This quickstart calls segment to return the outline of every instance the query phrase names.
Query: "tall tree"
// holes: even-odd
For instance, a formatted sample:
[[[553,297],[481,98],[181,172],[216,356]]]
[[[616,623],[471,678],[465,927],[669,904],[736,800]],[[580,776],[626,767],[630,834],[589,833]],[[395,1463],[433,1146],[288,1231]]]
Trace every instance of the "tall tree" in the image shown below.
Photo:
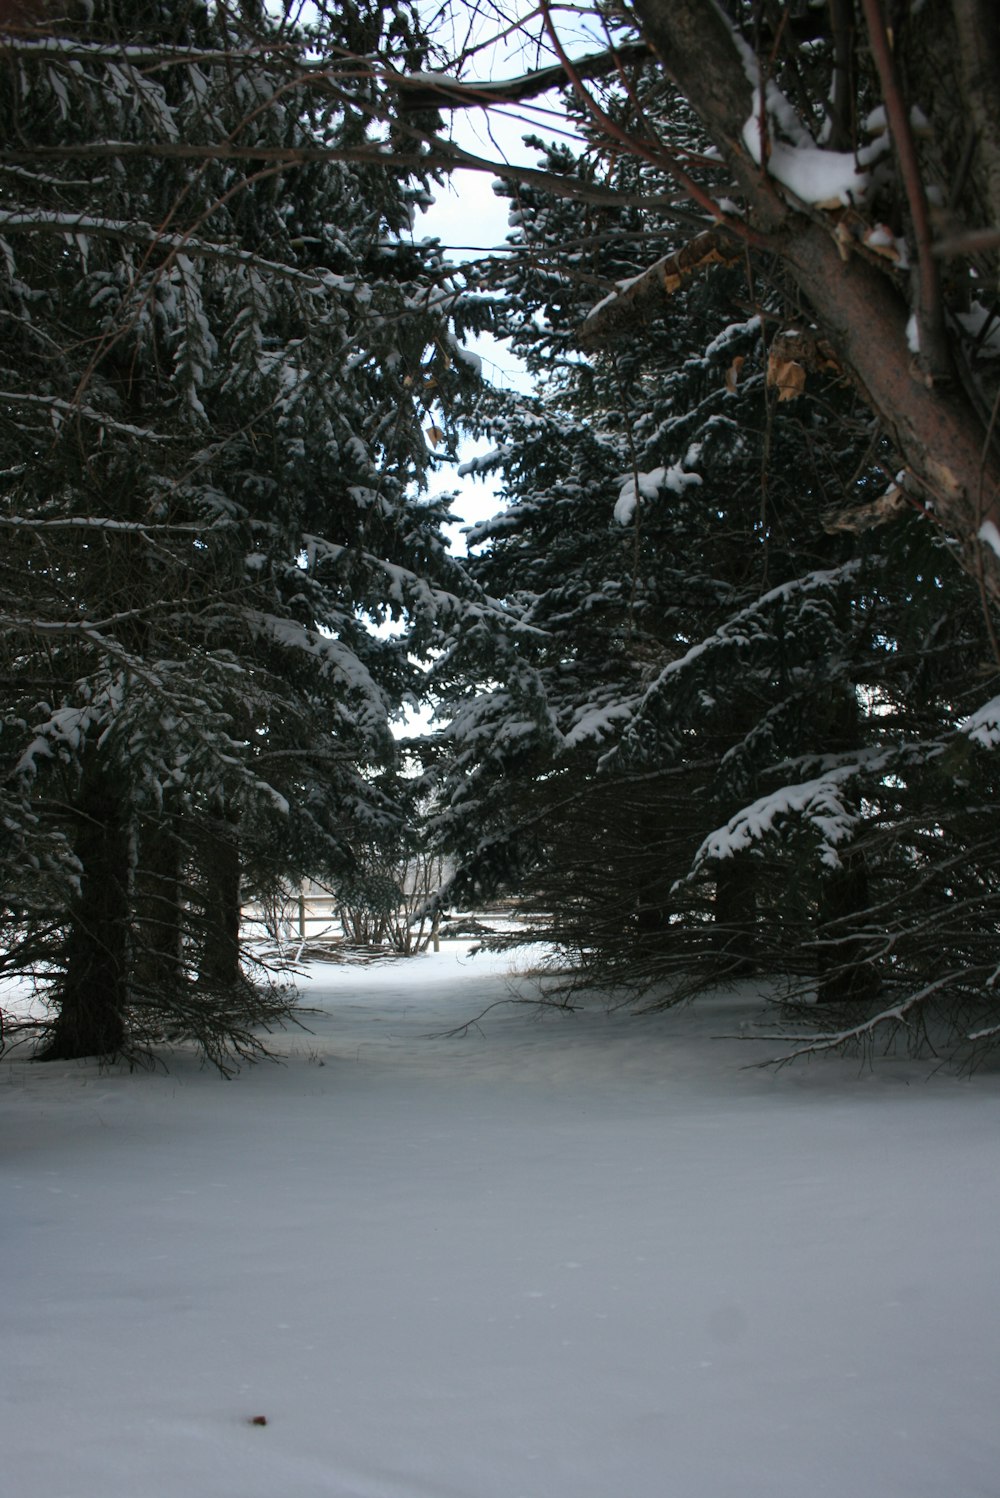
[[[1000,164],[1000,16],[989,0],[830,0],[825,6],[793,7],[771,0],[636,0],[628,9],[573,11],[573,35],[605,36],[606,48],[573,61],[574,46],[560,33],[561,15],[546,3],[516,24],[554,64],[515,79],[469,84],[448,76],[434,87],[424,75],[402,91],[403,106],[498,107],[550,90],[563,77],[609,151],[640,166],[639,183],[576,177],[572,182],[541,170],[495,166],[506,181],[541,185],[580,202],[632,205],[718,231],[796,303],[799,321],[815,327],[875,414],[897,452],[909,503],[922,505],[954,540],[963,563],[994,604],[1000,597],[1000,443],[997,430],[995,358]],[[644,54],[654,58],[660,87],[692,113],[721,171],[708,181],[673,132],[672,115],[649,111],[632,78]],[[441,157],[483,170],[488,162],[434,141]],[[648,294],[659,284],[656,244],[647,240]],[[623,82],[633,107],[622,110],[607,98]],[[594,333],[616,318],[611,306],[600,309]],[[631,286],[618,297],[636,302]]]
[[[442,540],[443,507],[420,497],[433,461],[425,426],[448,432],[476,375],[459,342],[467,318],[485,315],[449,281],[438,251],[402,243],[426,184],[394,170],[371,126],[381,113],[377,80],[357,76],[353,54],[392,46],[414,68],[426,52],[418,23],[407,10],[341,6],[305,32],[253,5],[233,11],[165,0],[131,8],[125,25],[112,1],[4,41],[3,135],[16,146],[1,175],[4,531],[11,541],[4,577],[5,766],[13,837],[8,856],[30,844],[35,867],[24,884],[5,857],[12,967],[44,968],[52,1010],[43,1055],[134,1054],[166,1036],[193,1036],[219,1064],[258,1045],[253,1026],[282,1018],[287,1000],[240,968],[240,893],[284,875],[350,865],[353,840],[399,816],[372,775],[394,760],[388,719],[417,684],[413,653],[441,646],[469,593]],[[388,639],[374,627],[389,617],[400,625]]]
[[[454,784],[441,819],[464,852],[466,879],[508,878],[529,894],[538,932],[556,940],[585,975],[657,1004],[756,966],[819,998],[833,1035],[858,1037],[943,1017],[952,1042],[975,1050],[993,1024],[986,933],[996,915],[995,860],[973,831],[996,775],[988,749],[992,708],[973,713],[995,670],[980,592],[892,479],[898,459],[873,414],[850,387],[832,346],[794,318],[783,284],[749,275],[715,231],[681,235],[668,219],[586,206],[572,194],[521,184],[514,213],[515,269],[505,275],[507,328],[546,383],[542,401],[489,412],[496,449],[478,464],[502,471],[509,508],[472,535],[485,548],[472,565],[482,585],[516,601],[528,626],[493,688],[468,697],[443,737],[453,746]],[[617,99],[618,113],[671,124],[673,148],[696,161],[704,193],[721,169],[678,102],[648,73]],[[565,147],[549,151],[539,175],[600,182],[595,146],[577,161]],[[620,196],[667,195],[649,165],[610,164]],[[653,236],[660,251],[653,275],[642,269]],[[962,763],[961,791],[943,773],[944,763]],[[921,900],[905,899],[915,869],[921,869]]]

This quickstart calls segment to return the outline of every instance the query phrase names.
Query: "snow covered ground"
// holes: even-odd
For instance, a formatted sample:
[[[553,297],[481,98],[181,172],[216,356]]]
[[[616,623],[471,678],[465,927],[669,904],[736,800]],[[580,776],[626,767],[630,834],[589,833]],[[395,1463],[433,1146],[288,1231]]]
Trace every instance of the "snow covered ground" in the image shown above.
[[[594,1008],[571,1016],[499,1007],[463,1037],[440,1034],[510,992],[502,958],[467,958],[459,947],[421,959],[357,968],[314,966],[305,987],[313,1033],[278,1037],[285,1062],[248,1069],[229,1084],[180,1053],[156,1076],[8,1059],[1,1068],[3,1233],[0,1458],[8,1498],[709,1498],[995,1498],[1000,1488],[1000,1090],[996,1074],[963,1081],[900,1061],[870,1072],[836,1057],[775,1072],[745,1069],[748,1047],[712,1037],[739,1026],[740,999],[723,995],[694,1010],[639,1019]]]

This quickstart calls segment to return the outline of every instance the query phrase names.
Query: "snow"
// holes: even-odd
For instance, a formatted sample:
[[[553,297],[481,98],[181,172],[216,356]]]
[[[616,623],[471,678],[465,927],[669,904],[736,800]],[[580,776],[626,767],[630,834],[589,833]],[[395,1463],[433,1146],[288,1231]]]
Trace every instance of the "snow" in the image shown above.
[[[859,168],[858,159],[868,160],[881,153],[882,145],[870,156],[857,157],[852,153],[830,151],[816,145],[798,120],[793,108],[772,83],[766,91],[768,119],[782,128],[791,138],[791,143],[771,135],[767,160],[768,173],[792,192],[802,203],[823,205],[837,203],[848,205],[862,200],[870,183],[870,174]],[[752,159],[759,165],[762,161],[760,105],[760,91],[755,87],[751,114],[743,126],[742,139]]]
[[[728,348],[730,344],[739,339],[758,331],[761,324],[760,314],[756,314],[745,321],[730,324],[712,339],[705,349],[703,357],[707,360],[713,358],[718,354]]]
[[[1000,357],[1000,323],[994,309],[985,307],[980,301],[974,299],[967,313],[958,312],[955,317],[970,338],[976,341],[976,352],[980,358],[994,359]]]
[[[911,311],[906,326],[906,336],[908,349],[915,355],[920,353],[920,336],[919,321],[916,313]]]
[[[802,203],[815,204],[839,202],[845,205],[858,202],[863,198],[869,182],[869,174],[859,171],[853,154],[829,151],[817,146],[790,146],[780,140],[771,143],[767,166],[769,174],[790,190]],[[752,116],[744,126],[743,139],[753,159],[760,163],[759,120]]]
[[[648,270],[643,270],[635,275],[619,280],[612,291],[596,303],[590,310],[587,318],[592,318],[606,307],[620,299],[622,295],[638,284],[648,274]]]
[[[986,519],[981,525],[977,534],[979,539],[985,544],[990,546],[996,555],[1000,557],[1000,530],[992,520]]]
[[[751,604],[723,623],[715,633],[693,644],[683,655],[669,660],[643,695],[642,708],[656,701],[670,678],[686,671],[690,665],[708,652],[718,648],[741,648],[749,642],[759,628],[758,622],[764,611],[780,601],[822,592],[853,576],[859,568],[858,559],[853,558],[834,569],[820,569],[780,584],[763,594]]]
[[[994,748],[1000,745],[1000,696],[993,698],[964,719],[959,723],[959,731],[986,748]]]
[[[458,344],[457,340],[452,340],[450,344],[452,351],[459,362],[463,364],[477,377],[481,376],[483,361],[482,357],[474,351]]]
[[[607,704],[585,704],[574,712],[574,722],[563,738],[564,749],[572,749],[590,740],[599,741],[610,735],[616,723],[629,718],[633,713],[635,704],[633,699],[628,698]]]
[[[460,464],[457,470],[457,476],[461,478],[487,472],[500,465],[513,452],[512,444],[506,444],[500,447],[495,447],[486,452],[476,455],[467,461]]]
[[[661,490],[666,489],[681,496],[688,487],[702,485],[701,475],[685,471],[683,463],[675,463],[667,467],[659,467],[649,472],[639,471],[622,479],[620,492],[613,511],[615,521],[622,526],[630,524],[640,500],[654,501],[658,498]],[[685,457],[685,462],[695,460],[697,455],[692,448]]]
[[[16,1055],[3,1063],[4,1490],[51,1498],[505,1498],[935,1498],[994,1493],[1000,1446],[996,1401],[1000,1309],[995,1276],[1000,1209],[994,1183],[1000,1110],[995,1073],[966,1082],[891,1058],[871,1071],[835,1057],[774,1072],[745,1068],[760,1053],[731,1035],[750,1014],[740,991],[661,1017],[497,1007],[463,1035],[443,1036],[496,1000],[533,992],[528,979],[508,980],[503,958],[437,955],[368,967],[313,966],[304,985],[311,1032],[278,1037],[285,1059],[223,1082],[182,1052],[152,1075],[83,1063],[36,1066]]]

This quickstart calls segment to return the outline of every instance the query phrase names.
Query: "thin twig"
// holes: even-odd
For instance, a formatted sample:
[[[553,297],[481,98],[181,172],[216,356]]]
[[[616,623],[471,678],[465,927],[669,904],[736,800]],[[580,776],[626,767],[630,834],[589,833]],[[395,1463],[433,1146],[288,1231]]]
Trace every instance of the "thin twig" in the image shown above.
[[[918,361],[932,382],[949,378],[951,366],[948,351],[938,269],[935,263],[929,209],[914,138],[907,109],[900,88],[879,0],[862,0],[862,8],[867,26],[872,53],[880,78],[889,126],[894,141],[914,232],[918,272],[917,320],[920,343]]]
[[[464,1038],[472,1028],[477,1027],[482,1019],[495,1008],[505,1006],[524,1006],[540,1009],[550,1008],[563,1012],[575,1012],[581,1007],[566,1001],[549,1000],[542,997],[531,999],[519,997],[510,997],[493,1001],[476,1015],[463,1024],[450,1030],[428,1033],[427,1039],[437,1039]]]
[[[625,147],[628,153],[664,170],[678,182],[694,201],[708,213],[720,226],[756,248],[767,248],[767,240],[740,220],[729,217],[710,194],[689,176],[677,159],[661,142],[640,140],[621,127],[599,104],[587,88],[562,45],[551,16],[547,0],[542,6],[545,28],[575,91],[595,120],[609,137]]]

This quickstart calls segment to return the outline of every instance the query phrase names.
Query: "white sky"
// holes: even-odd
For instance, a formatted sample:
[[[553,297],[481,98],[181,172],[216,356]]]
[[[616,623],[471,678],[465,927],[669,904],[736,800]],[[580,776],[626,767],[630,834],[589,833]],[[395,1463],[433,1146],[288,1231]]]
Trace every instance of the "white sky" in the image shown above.
[[[503,246],[508,230],[509,201],[493,192],[493,179],[489,174],[461,170],[437,190],[435,205],[419,217],[413,229],[416,237],[436,236],[458,261],[476,258],[480,254]],[[484,155],[499,156],[498,145],[505,156],[525,154],[520,138],[527,128],[522,121],[510,118],[486,121],[482,110],[458,111],[453,132],[462,145]],[[461,491],[454,508],[464,526],[489,517],[499,507],[491,479],[459,478],[454,470],[441,470],[440,488]],[[487,335],[471,341],[468,346],[482,358],[484,376],[492,383],[504,388],[531,388],[525,370],[510,350]],[[460,447],[461,462],[490,449],[489,440],[469,440]],[[461,524],[452,529],[454,549],[466,550]]]
[[[414,222],[415,238],[438,237],[457,263],[503,247],[508,233],[509,200],[494,193],[491,173],[461,170],[437,190],[434,206]],[[491,110],[471,109],[455,110],[450,124],[454,140],[468,151],[489,160],[537,164],[537,154],[522,143],[526,134],[552,135],[558,119],[542,99],[538,104]],[[450,529],[454,551],[465,552],[464,527],[490,517],[501,507],[494,476],[458,478],[457,465],[440,468],[433,491],[458,493],[453,508],[457,523]],[[531,382],[522,364],[506,347],[487,335],[467,343],[482,358],[484,376],[498,387],[531,390]],[[552,61],[550,57],[539,58],[520,40],[494,54],[493,72],[486,53],[465,77],[510,77]],[[429,708],[417,713],[409,712],[395,731],[399,739],[428,731],[432,727]],[[459,449],[459,463],[494,446],[487,438],[465,440]],[[594,39],[589,37],[583,50],[594,47]]]
[[[414,226],[415,238],[438,237],[450,250],[453,261],[476,258],[478,254],[503,245],[508,229],[508,199],[498,197],[492,190],[493,179],[486,173],[459,171],[439,189],[433,207],[419,217]],[[466,552],[465,527],[490,517],[501,507],[494,475],[458,477],[457,466],[442,466],[432,487],[437,492],[458,492],[453,508],[456,523],[448,528],[453,551]],[[496,386],[530,390],[530,380],[519,360],[502,344],[487,334],[466,342],[482,359],[484,377]],[[484,136],[482,110],[457,112],[454,135],[463,145],[482,154],[497,154],[497,146]],[[393,731],[399,739],[429,732],[434,727],[429,706],[417,713],[409,711]],[[526,128],[522,122],[502,120],[492,123],[493,134],[511,149],[525,151],[519,140]],[[466,440],[459,446],[459,462],[466,462],[474,456],[490,450],[493,444],[486,437]]]
[[[509,200],[494,193],[491,173],[461,170],[437,190],[435,205],[414,224],[415,237],[437,236],[456,262],[503,248],[508,232]],[[456,4],[451,17],[458,51],[471,35],[483,43],[495,33],[502,31],[508,15],[524,12],[526,28],[493,43],[467,61],[461,72],[465,81],[512,77],[555,61],[551,48],[539,49],[537,12],[524,0],[506,0],[502,14],[495,13],[490,0],[479,0],[478,5]],[[528,133],[550,138],[558,133],[562,118],[550,96],[505,108],[455,110],[445,121],[455,142],[485,160],[538,165],[537,153],[525,146],[523,138]],[[492,478],[461,479],[442,469],[439,490],[454,489],[461,493],[454,510],[465,525],[490,517],[499,507]],[[531,382],[523,366],[504,345],[485,335],[468,344],[482,358],[485,377],[499,387],[531,390]],[[567,49],[578,54],[601,45],[596,33],[587,34],[585,17],[581,23],[570,21],[565,37]],[[464,442],[460,454],[461,463],[494,445],[484,439]],[[453,544],[456,551],[466,550],[461,523],[453,528]]]

